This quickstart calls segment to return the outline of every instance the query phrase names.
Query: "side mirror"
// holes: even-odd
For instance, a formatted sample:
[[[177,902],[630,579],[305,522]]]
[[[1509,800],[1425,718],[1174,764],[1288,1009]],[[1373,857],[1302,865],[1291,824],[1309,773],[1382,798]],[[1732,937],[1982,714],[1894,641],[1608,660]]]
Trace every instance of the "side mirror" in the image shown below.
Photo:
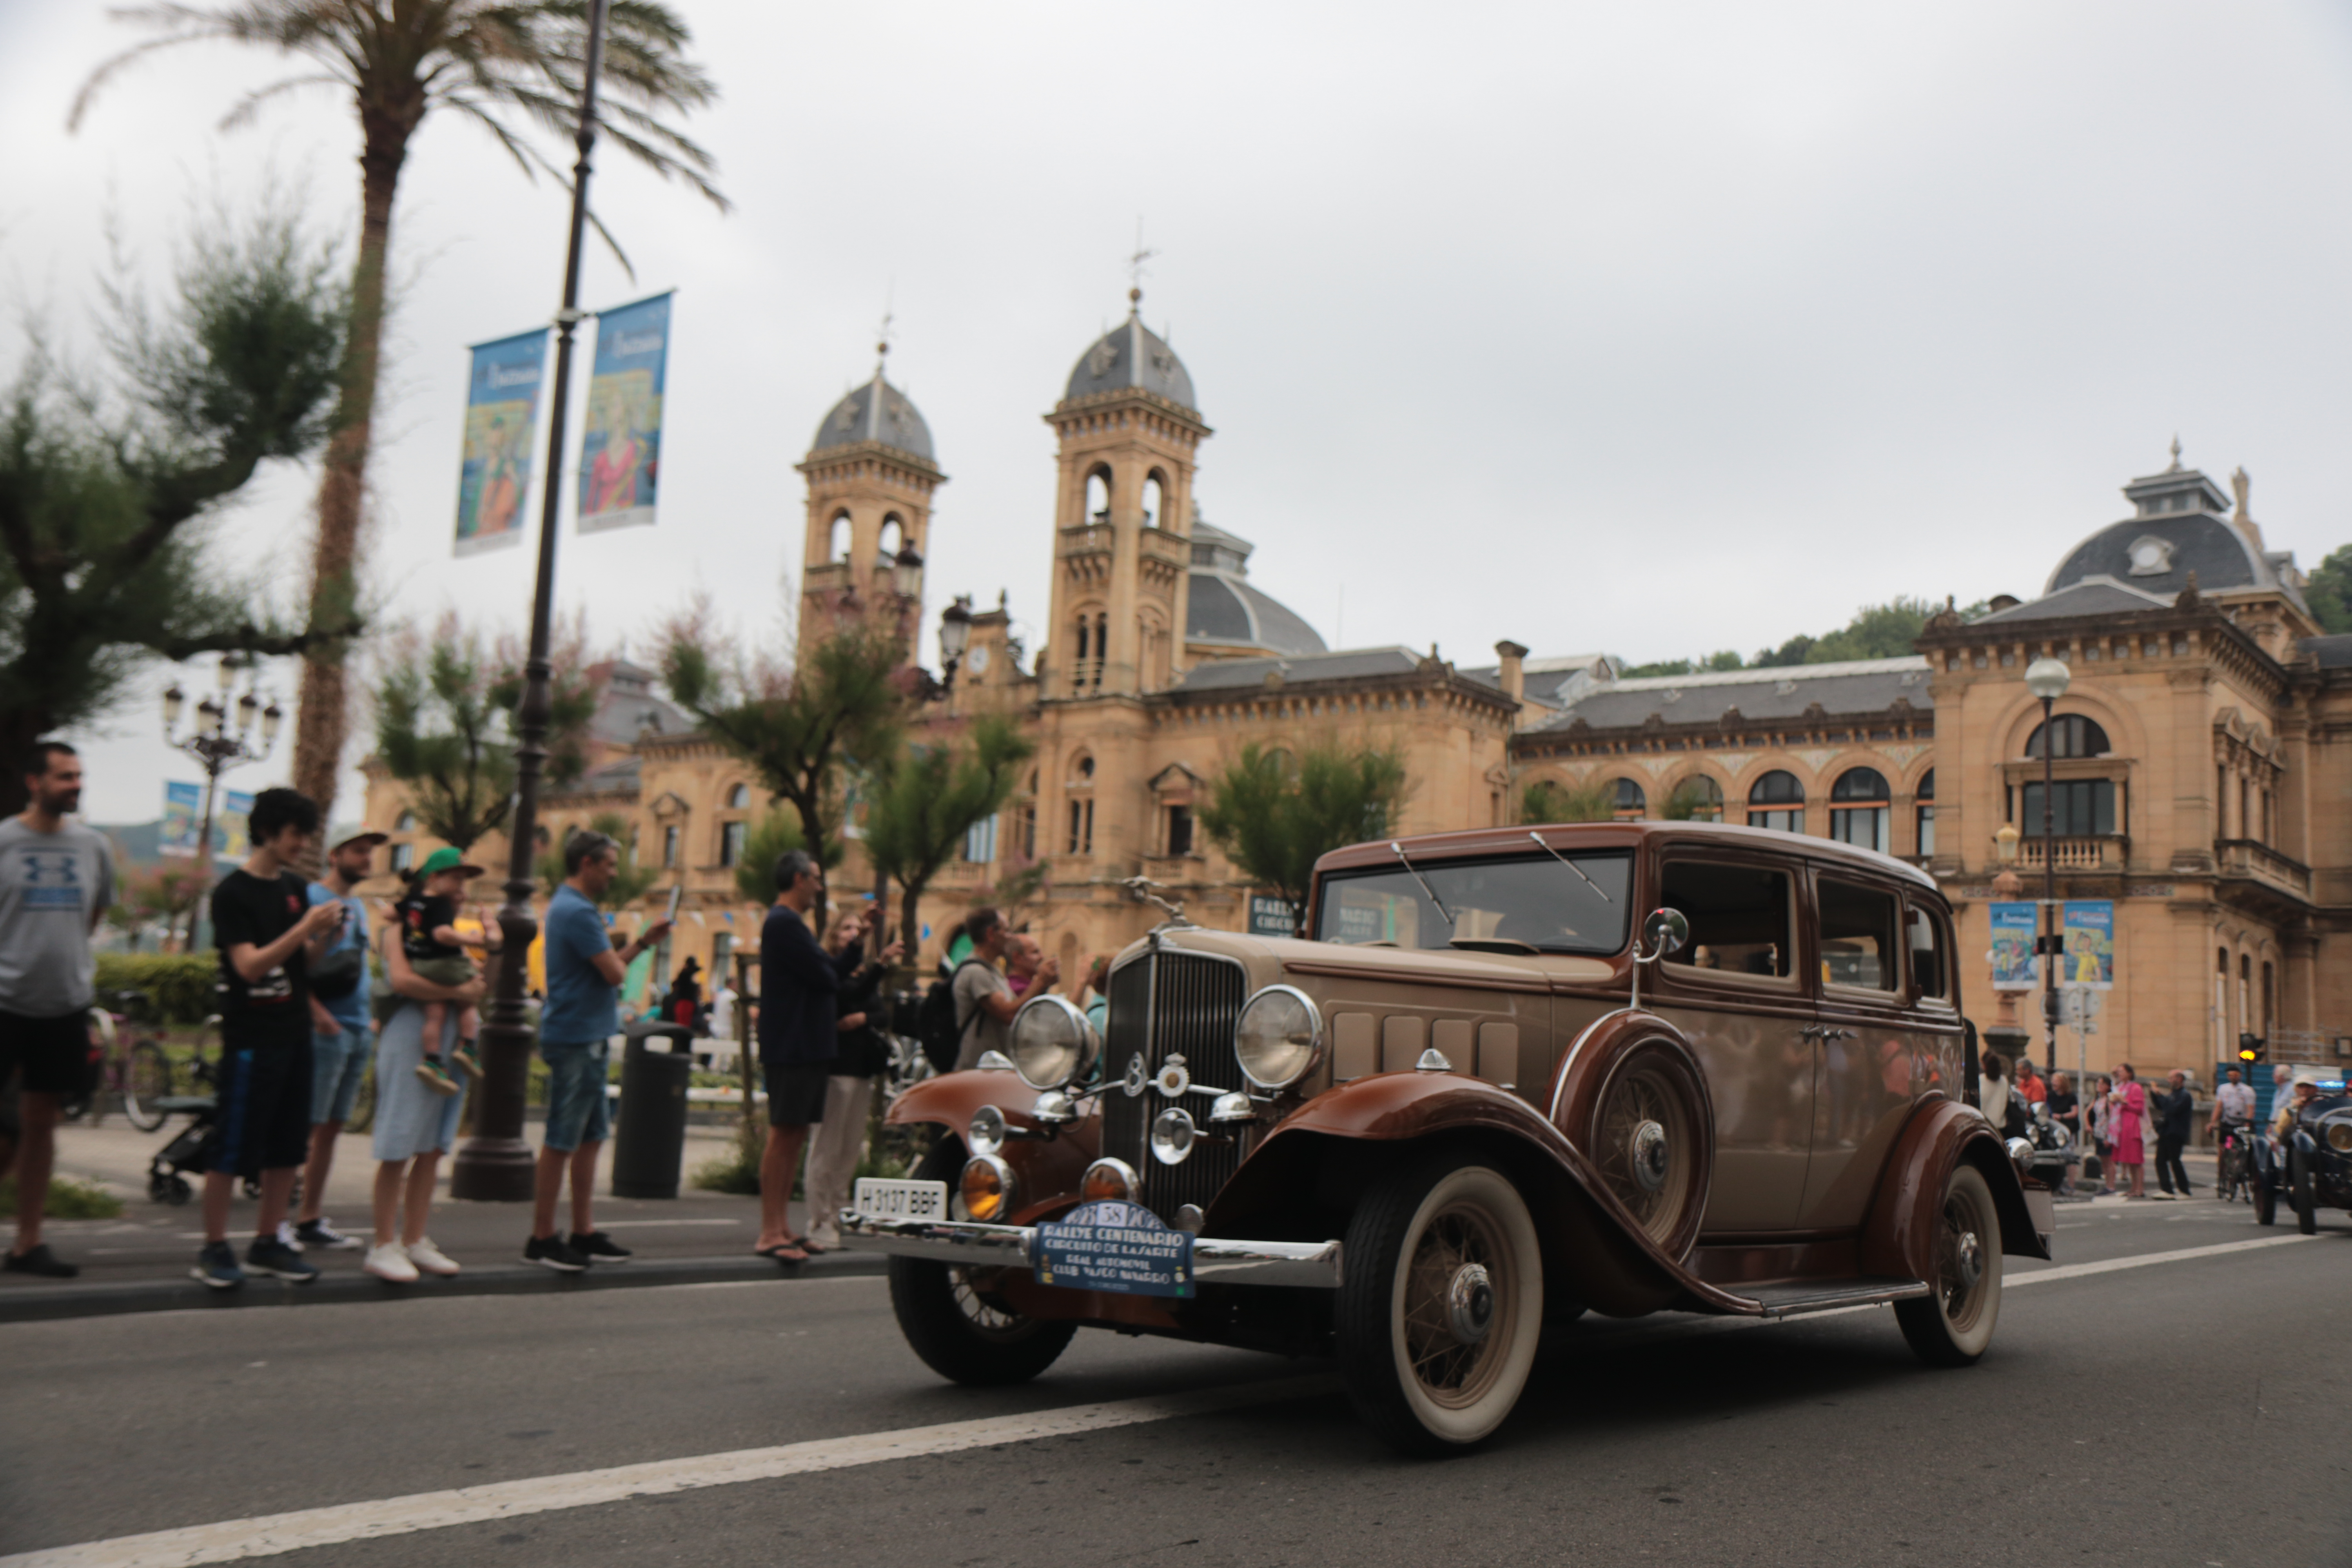
[[[1670,908],[1662,908],[1654,911],[1645,919],[1643,928],[1643,943],[1647,950],[1641,962],[1655,962],[1683,948],[1689,939],[1688,920],[1679,911]]]

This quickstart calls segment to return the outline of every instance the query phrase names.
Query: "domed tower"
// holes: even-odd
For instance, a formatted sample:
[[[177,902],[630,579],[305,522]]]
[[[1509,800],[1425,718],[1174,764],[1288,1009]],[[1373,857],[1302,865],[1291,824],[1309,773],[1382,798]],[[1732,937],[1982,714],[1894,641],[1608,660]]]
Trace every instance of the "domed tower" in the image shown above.
[[[1190,534],[1197,446],[1211,431],[1199,416],[1190,374],[1166,342],[1139,321],[1140,289],[1130,290],[1130,315],[1083,353],[1070,375],[1065,397],[1045,418],[1060,437],[1056,550],[1042,694],[1051,700],[1141,695],[1170,685],[1181,661],[1192,555]]]
[[[807,479],[807,514],[800,639],[803,646],[845,617],[887,614],[911,641],[920,613],[920,562],[929,552],[928,531],[932,492],[946,478],[936,464],[928,425],[910,401],[884,377],[888,342],[877,344],[877,366],[871,380],[845,395],[822,420],[806,458],[795,467]]]

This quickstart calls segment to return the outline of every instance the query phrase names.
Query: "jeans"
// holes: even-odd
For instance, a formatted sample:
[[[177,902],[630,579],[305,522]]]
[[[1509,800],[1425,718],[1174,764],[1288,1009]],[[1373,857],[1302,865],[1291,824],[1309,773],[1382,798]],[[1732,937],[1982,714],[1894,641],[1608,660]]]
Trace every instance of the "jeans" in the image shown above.
[[[2157,1142],[2156,1170],[2160,1188],[2164,1193],[2173,1194],[2177,1178],[2179,1195],[2190,1195],[2191,1189],[2181,1156],[2186,1140],[2161,1135]]]
[[[610,1136],[610,1111],[607,1093],[609,1039],[583,1043],[541,1042],[540,1052],[550,1069],[547,1118],[542,1142],[547,1149],[567,1153],[577,1150],[583,1142],[602,1142]]]

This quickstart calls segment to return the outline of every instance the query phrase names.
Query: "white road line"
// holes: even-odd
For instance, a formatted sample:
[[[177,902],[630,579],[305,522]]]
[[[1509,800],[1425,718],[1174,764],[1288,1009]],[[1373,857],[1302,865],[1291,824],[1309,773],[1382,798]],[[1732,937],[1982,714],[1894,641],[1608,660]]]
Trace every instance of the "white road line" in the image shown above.
[[[151,1568],[226,1563],[329,1545],[669,1493],[935,1455],[1236,1409],[1336,1392],[1337,1379],[1321,1374],[1185,1394],[1139,1398],[511,1481],[222,1522],[0,1557],[0,1568]]]
[[[0,1568],[188,1568],[324,1546],[675,1492],[817,1472],[1250,1407],[1337,1392],[1339,1383],[1327,1374],[1176,1394],[1160,1395],[551,1476],[226,1521],[0,1557]],[[2004,1275],[2009,1288],[2240,1253],[2317,1239],[2289,1234]],[[1589,1349],[1615,1351],[1661,1340],[1769,1325],[1769,1320],[1708,1318],[1593,1337]],[[1785,1320],[1798,1323],[1878,1310],[1865,1305]],[[672,1289],[733,1288],[731,1281]]]
[[[730,1226],[747,1224],[747,1220],[738,1217],[707,1218],[605,1220],[600,1229],[698,1226]]]

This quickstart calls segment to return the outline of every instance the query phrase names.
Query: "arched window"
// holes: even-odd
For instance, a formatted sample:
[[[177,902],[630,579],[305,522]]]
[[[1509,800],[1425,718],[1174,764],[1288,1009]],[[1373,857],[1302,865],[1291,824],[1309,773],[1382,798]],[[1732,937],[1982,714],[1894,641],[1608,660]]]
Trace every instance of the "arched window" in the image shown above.
[[[1615,820],[1633,820],[1641,818],[1646,811],[1646,794],[1638,782],[1630,778],[1618,778],[1612,786],[1612,814]]]
[[[1803,788],[1794,775],[1783,770],[1772,770],[1759,779],[1749,791],[1748,826],[1792,832],[1803,831]]]
[[[835,514],[829,526],[829,562],[846,562],[850,560],[852,549],[852,523],[848,512],[845,510]]]
[[[885,516],[880,532],[878,551],[881,559],[894,563],[905,542],[905,531],[903,521],[896,512]]]
[[[1108,523],[1110,520],[1110,473],[1108,468],[1098,467],[1087,476],[1084,517],[1087,521]]]
[[[2054,733],[2053,756],[2058,759],[2095,757],[2109,754],[2111,748],[2108,736],[2097,722],[2083,715],[2068,714],[2056,716],[2047,727]],[[2028,739],[2025,754],[2032,759],[2042,759],[2044,726],[2037,725]]]
[[[744,809],[750,805],[750,793],[747,784],[738,784],[728,792],[726,798],[726,806],[730,809]]]
[[[401,833],[414,832],[416,826],[416,818],[414,811],[404,810],[398,816],[394,831]]]
[[[1692,774],[1676,784],[1668,799],[1665,811],[1668,819],[1720,822],[1723,816],[1723,795],[1719,783],[1706,774]]]
[[[1073,669],[1075,689],[1082,691],[1098,689],[1103,682],[1108,644],[1108,615],[1089,611],[1077,616],[1075,630],[1076,660]]]
[[[1146,479],[1143,495],[1143,524],[1147,527],[1166,527],[1166,485],[1163,474],[1155,469]]]
[[[1831,838],[1883,853],[1889,850],[1890,793],[1885,776],[1874,768],[1854,767],[1841,774],[1832,786]]]
[[[1932,857],[1935,853],[1935,771],[1931,768],[1921,776],[1916,791],[1916,854],[1922,857]]]

